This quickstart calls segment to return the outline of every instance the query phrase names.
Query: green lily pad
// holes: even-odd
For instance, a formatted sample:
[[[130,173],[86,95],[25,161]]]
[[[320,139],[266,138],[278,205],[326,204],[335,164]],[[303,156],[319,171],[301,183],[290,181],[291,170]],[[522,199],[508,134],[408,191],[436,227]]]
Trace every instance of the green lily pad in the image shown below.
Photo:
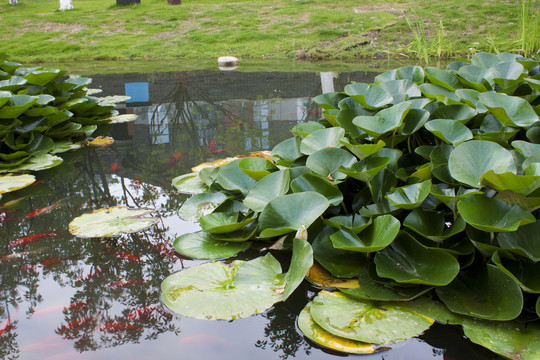
[[[489,92],[479,94],[479,99],[491,112],[502,123],[507,126],[528,127],[539,120],[538,116],[530,104],[525,100],[519,97],[510,96],[500,93]]]
[[[325,219],[324,222],[325,224],[333,227],[339,230],[343,227],[350,229],[355,235],[359,233],[372,224],[372,218],[365,217],[355,214],[349,214],[351,215],[337,216],[333,217],[329,219]]]
[[[254,220],[256,218],[247,218],[242,221],[238,222],[238,213],[231,215],[225,213],[219,212],[215,212],[203,216],[198,220],[203,230],[209,233],[214,234],[221,234],[228,233],[236,231],[240,229]]]
[[[304,138],[310,134],[318,130],[325,129],[324,125],[318,122],[308,122],[304,123],[301,123],[294,126],[290,131],[294,134],[292,135],[298,136],[302,138]]]
[[[445,214],[438,212],[425,211],[419,208],[416,208],[404,219],[403,226],[411,230],[428,239],[435,241],[442,241],[455,235],[463,231],[466,225],[465,221],[460,217],[452,223],[450,227],[446,226]]]
[[[401,225],[397,219],[390,215],[382,215],[375,218],[370,226],[358,234],[356,234],[349,228],[344,227],[329,237],[333,245],[336,249],[341,249],[360,252],[374,252],[382,249],[389,245],[394,240],[398,233]]]
[[[447,143],[452,144],[454,147],[464,142],[473,138],[472,132],[464,125],[458,121],[454,120],[436,119],[428,122],[423,126],[433,134]]]
[[[540,330],[540,326],[537,324],[510,322],[491,321],[474,319],[465,319],[462,324],[465,335],[473,342],[482,346],[502,356],[515,360],[535,360],[540,358],[540,341],[538,337]]]
[[[76,236],[85,238],[100,237],[109,237],[121,234],[128,234],[144,230],[157,223],[157,218],[142,216],[152,213],[152,209],[134,209],[123,206],[117,206],[115,207],[105,208],[96,210],[89,214],[84,214],[72,220],[69,225],[69,229],[70,233]]]
[[[261,231],[260,237],[272,237],[281,235],[298,230],[302,226],[308,227],[328,208],[329,204],[328,200],[324,196],[317,193],[308,191],[306,192],[284,195],[276,198],[269,202],[263,210],[259,218],[259,228]]]
[[[397,188],[394,192],[389,193],[385,196],[389,201],[392,206],[400,208],[408,209],[412,209],[418,207],[426,199],[430,192],[431,184],[431,180],[427,180],[420,183],[415,184],[401,187]]]
[[[431,326],[433,320],[421,316],[405,305],[397,303],[372,302],[367,300],[362,301],[348,297],[340,292],[332,292],[322,291],[313,299],[311,307],[311,315],[314,321],[325,330],[337,336],[364,342],[378,344],[388,344],[401,340],[405,340],[419,335]]]
[[[462,84],[466,87],[471,88],[477,90],[481,92],[487,92],[493,89],[493,84],[491,80],[493,75],[488,69],[480,66],[471,65],[461,67],[455,74],[458,78]]]
[[[214,239],[211,234],[202,231],[198,232],[184,234],[176,238],[173,243],[174,248],[182,255],[196,259],[219,259],[232,257],[241,251],[243,251],[249,248],[251,244],[244,242],[230,242]]]
[[[451,311],[460,314],[483,319],[503,321],[515,319],[521,313],[523,305],[523,298],[521,290],[518,284],[509,276],[495,266],[488,264],[481,267],[475,267],[466,269],[461,271],[459,276],[450,284],[446,286],[437,288],[436,292],[439,297]]]
[[[517,175],[510,172],[497,174],[492,170],[490,170],[481,177],[481,185],[487,186],[500,192],[506,190],[510,190],[522,196],[527,196],[539,188],[540,188],[540,176],[528,175]]]
[[[429,112],[423,109],[419,109],[411,107],[411,108],[403,120],[403,124],[399,131],[399,134],[407,136],[411,135],[421,129],[428,120],[430,116]]]
[[[401,103],[379,111],[376,116],[358,116],[352,122],[361,129],[373,137],[377,137],[388,132],[395,130],[401,126],[412,105],[410,101],[406,101]]]
[[[325,109],[338,109],[338,105],[341,100],[347,97],[346,96],[346,95],[342,93],[338,92],[330,92],[319,95],[313,98],[313,102]]]
[[[201,180],[198,173],[189,173],[173,178],[172,181],[172,185],[178,190],[182,193],[191,194],[197,194],[202,193],[208,190],[208,186]]]
[[[536,220],[535,222],[519,227],[516,231],[500,233],[497,236],[498,243],[501,248],[528,258],[536,262],[540,262],[540,245],[538,242],[537,237],[540,232],[540,221]]]
[[[307,136],[302,140],[300,145],[300,149],[303,154],[310,155],[322,149],[329,147],[341,147],[340,140],[344,138],[345,132],[344,128],[336,127],[332,127],[330,128],[318,130],[313,132]]]
[[[39,70],[33,71],[26,75],[25,78],[28,82],[28,84],[38,85],[40,86],[44,86],[54,80],[64,75],[66,71],[55,69],[49,70]]]
[[[437,68],[433,67],[426,67],[425,70],[426,75],[430,83],[444,88],[448,90],[453,91],[460,88],[461,84],[458,78],[450,71]]]
[[[368,109],[379,109],[391,103],[393,98],[389,93],[380,87],[376,85],[369,85],[362,83],[356,83],[345,86],[345,93]]]
[[[214,262],[207,263],[186,269],[171,275],[163,281],[161,287],[162,291],[161,298],[164,304],[175,313],[185,316],[200,319],[230,320],[248,317],[263,312],[280,300],[283,289],[283,282],[280,263],[270,254],[248,261],[235,261],[229,264]]]
[[[461,325],[465,317],[450,311],[446,306],[438,301],[436,301],[427,296],[423,296],[415,299],[407,303],[408,306],[419,314],[443,324],[448,324]]]
[[[0,176],[0,195],[6,193],[21,189],[26,187],[30,185],[36,181],[35,175],[26,174],[18,175],[13,175],[4,175]]]
[[[334,335],[321,327],[311,318],[311,303],[308,303],[300,313],[298,317],[298,327],[306,337],[323,347],[336,351],[353,354],[369,354],[385,349],[376,346],[376,345],[344,338]]]
[[[257,183],[244,199],[244,204],[251,209],[257,212],[261,212],[268,203],[272,200],[287,193],[289,189],[290,178],[290,174],[289,170],[284,170],[282,171],[277,171],[268,175],[259,181]]]
[[[483,195],[471,195],[459,201],[457,205],[457,209],[465,221],[469,224],[478,229],[489,232],[511,232],[517,230],[519,226],[534,222],[536,221],[535,217],[528,211],[522,208],[518,205],[511,205],[503,201],[496,199],[487,197]]]
[[[461,144],[452,151],[449,158],[448,165],[451,176],[457,180],[472,187],[481,188],[481,177],[491,169],[496,173],[502,173],[509,172],[516,173],[516,168],[512,154],[501,146],[493,142],[489,141],[472,140]]]
[[[221,204],[228,199],[228,196],[222,193],[200,193],[202,194],[197,194],[186,200],[179,210],[178,212],[181,218],[187,221],[197,221],[203,216],[211,213]]]
[[[354,163],[349,167],[339,167],[339,171],[344,174],[351,177],[362,181],[368,183],[383,169],[393,160],[389,157],[385,157],[373,156],[368,158]]]
[[[109,118],[109,124],[126,123],[135,121],[138,117],[138,115],[134,114],[123,114],[119,115],[113,116]]]
[[[460,269],[459,264],[455,257],[443,250],[425,247],[419,243],[411,236],[405,233],[401,233],[393,242],[391,245],[376,253],[374,260],[378,276],[392,279],[400,283],[421,284],[427,285],[442,286],[449,284],[456,276]]]
[[[281,164],[285,166],[289,166],[296,160],[305,155],[301,153],[300,148],[301,139],[298,137],[294,137],[283,141],[275,146],[272,150],[272,156],[277,159],[276,163]]]
[[[293,241],[293,253],[289,269],[285,276],[285,287],[281,299],[284,302],[300,284],[304,279],[313,264],[313,251],[311,246],[307,239],[302,239],[297,236]]]
[[[295,179],[290,183],[291,190],[295,193],[310,191],[316,192],[326,197],[330,204],[336,206],[340,204],[343,200],[343,195],[337,186],[336,186],[329,181],[316,174],[306,173]]]
[[[16,118],[22,114],[33,105],[38,101],[39,97],[35,96],[23,95],[12,95],[9,100],[9,102],[0,108],[0,119],[5,119]]]
[[[425,83],[425,84],[418,85],[422,93],[425,97],[434,99],[445,104],[463,104],[459,101],[462,100],[457,96],[455,92],[434,84]]]
[[[358,299],[362,299],[378,301],[410,301],[424,294],[433,288],[428,286],[400,287],[396,282],[392,285],[387,283],[383,283],[376,281],[370,276],[369,272],[366,268],[363,273],[358,278],[358,287],[350,289],[338,289],[351,297]]]
[[[278,170],[277,166],[268,160],[263,158],[249,157],[247,158],[242,158],[238,163],[238,167],[246,174],[254,180],[258,181],[268,175],[272,172]]]
[[[36,156],[31,157],[26,161],[20,165],[11,168],[10,171],[38,171],[48,169],[59,165],[64,161],[61,157],[53,155],[47,154]]]
[[[504,258],[500,256],[499,252],[495,252],[491,259],[496,266],[515,281],[525,292],[540,294],[540,263],[534,263],[524,260],[519,260],[517,261]]]
[[[512,141],[511,145],[522,154],[527,157],[528,157],[539,151],[540,151],[540,144],[535,144],[530,142],[519,140],[515,140],[517,141]]]
[[[239,167],[240,159],[237,159],[221,167],[220,168],[216,180],[216,182],[220,185],[225,189],[235,191],[239,191],[246,195],[254,186],[257,182],[253,178],[248,175]]]
[[[312,170],[315,173],[331,181],[339,181],[345,179],[347,175],[337,170],[341,167],[349,167],[357,161],[354,155],[343,149],[330,147],[322,149],[310,155],[306,161],[306,166]]]
[[[418,87],[415,83],[410,80],[406,79],[402,79],[400,80],[389,80],[382,83],[378,84],[378,86],[388,92],[393,98],[392,104],[396,104],[408,100],[409,98],[420,97],[421,93]]]

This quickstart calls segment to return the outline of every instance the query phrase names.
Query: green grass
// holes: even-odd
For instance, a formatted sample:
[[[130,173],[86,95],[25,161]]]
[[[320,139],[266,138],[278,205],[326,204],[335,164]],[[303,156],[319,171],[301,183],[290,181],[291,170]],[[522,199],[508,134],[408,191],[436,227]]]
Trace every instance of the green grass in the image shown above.
[[[521,2],[505,0],[492,0],[484,3],[473,0],[447,1],[437,0],[381,1],[359,0],[184,0],[180,6],[169,6],[165,0],[142,0],[139,5],[117,6],[110,0],[74,0],[74,10],[58,12],[59,0],[19,0],[19,6],[10,6],[6,0],[0,7],[2,22],[0,55],[12,61],[28,63],[71,61],[145,59],[214,59],[223,55],[233,55],[243,59],[294,59],[355,61],[359,59],[377,58],[414,59],[418,57],[427,58],[466,55],[479,51],[523,51],[522,39]],[[534,25],[538,26],[538,10],[533,9],[527,16],[536,16]],[[526,48],[529,53],[534,52],[538,46],[538,42]],[[416,27],[407,26],[407,19],[412,19]],[[421,41],[423,45],[419,48],[413,41]],[[415,34],[414,29],[423,30]]]

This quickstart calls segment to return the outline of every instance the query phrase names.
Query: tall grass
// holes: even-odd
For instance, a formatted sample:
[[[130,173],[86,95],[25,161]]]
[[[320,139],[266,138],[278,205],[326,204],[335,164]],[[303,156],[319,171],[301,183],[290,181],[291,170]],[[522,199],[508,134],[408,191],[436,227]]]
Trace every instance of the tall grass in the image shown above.
[[[409,16],[405,16],[405,19],[409,28],[413,34],[413,41],[407,45],[407,49],[411,52],[416,54],[417,58],[420,60],[424,60],[427,65],[429,61],[428,47],[423,19],[420,17],[413,21]]]
[[[526,57],[531,55],[540,49],[540,20],[538,4],[538,0],[522,0],[522,5],[519,19],[521,34],[521,50]]]

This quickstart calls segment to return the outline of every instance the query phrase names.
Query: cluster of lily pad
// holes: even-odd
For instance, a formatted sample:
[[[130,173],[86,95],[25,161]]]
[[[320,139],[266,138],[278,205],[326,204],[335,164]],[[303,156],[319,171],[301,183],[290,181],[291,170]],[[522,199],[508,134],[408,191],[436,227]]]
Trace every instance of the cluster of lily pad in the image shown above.
[[[306,278],[330,291],[321,291],[299,315],[299,327],[307,337],[325,346],[351,353],[373,352],[387,344],[419,335],[435,321],[462,325],[467,338],[509,358],[536,359],[540,354],[536,333],[540,325],[540,224],[537,220],[540,203],[540,61],[513,54],[478,53],[468,61],[456,61],[443,68],[407,66],[377,75],[373,84],[355,83],[346,86],[343,92],[326,93],[313,99],[324,109],[324,120],[295,125],[292,137],[275,146],[269,158],[233,158],[223,166],[211,166],[174,178],[173,183],[180,191],[193,194],[178,211],[183,219],[199,222],[203,231],[179,236],[173,245],[181,254],[200,259],[226,259],[255,244],[280,239],[278,247],[287,248],[294,237],[295,247],[302,237],[293,234],[305,226],[309,235],[304,245],[312,251],[293,250],[291,269],[306,268],[294,265],[312,255],[315,262]],[[185,316],[228,319],[250,315],[237,307],[263,302],[250,313],[260,312],[281,299],[284,281],[271,254],[248,262],[208,263],[173,275],[164,281],[162,299],[169,308]],[[247,283],[267,295],[243,294],[231,306],[220,299]],[[317,283],[317,265],[330,274],[324,282]],[[206,303],[204,313],[197,313],[197,304]]]
[[[90,95],[100,90],[90,90],[86,87],[92,82],[90,78],[71,76],[66,76],[66,71],[39,67],[24,67],[18,63],[4,61],[0,66],[0,172],[33,171],[55,166],[62,162],[61,158],[54,154],[77,148],[92,135],[100,124],[129,120],[114,110],[117,102],[125,101],[127,97],[110,97],[98,98]]]

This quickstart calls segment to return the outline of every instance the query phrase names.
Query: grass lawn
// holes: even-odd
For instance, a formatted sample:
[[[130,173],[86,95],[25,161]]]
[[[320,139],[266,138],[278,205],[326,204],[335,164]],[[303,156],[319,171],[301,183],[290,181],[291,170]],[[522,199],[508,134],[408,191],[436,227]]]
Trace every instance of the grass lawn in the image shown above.
[[[19,5],[11,6],[4,0],[0,8],[0,34],[1,40],[0,57],[26,63],[96,60],[155,59],[213,59],[225,55],[232,55],[244,59],[260,59],[353,60],[367,58],[379,58],[408,59],[426,56],[452,58],[457,55],[466,56],[479,51],[497,52],[504,51],[516,52],[521,50],[521,30],[519,18],[521,3],[517,0],[467,0],[453,1],[431,0],[336,0],[183,0],[181,5],[173,6],[162,0],[142,0],[139,5],[117,6],[114,0],[73,0],[74,10],[58,11],[58,0],[19,0]]]

